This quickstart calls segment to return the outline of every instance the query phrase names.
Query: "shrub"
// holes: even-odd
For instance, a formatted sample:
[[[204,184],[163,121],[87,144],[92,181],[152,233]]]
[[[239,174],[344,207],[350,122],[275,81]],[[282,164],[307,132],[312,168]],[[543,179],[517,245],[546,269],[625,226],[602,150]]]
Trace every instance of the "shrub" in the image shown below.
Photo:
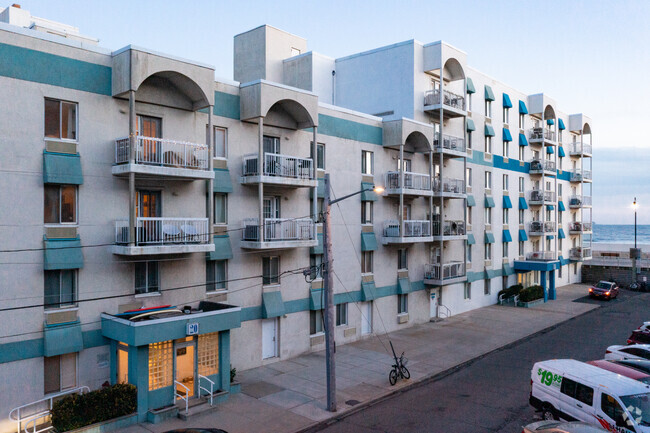
[[[233,367],[231,367],[230,372],[230,382],[233,383],[236,376],[237,372],[237,369]]]
[[[52,423],[55,429],[60,432],[68,431],[133,413],[137,410],[137,391],[135,386],[131,384],[116,384],[83,394],[71,394],[54,403],[52,410]]]
[[[520,291],[519,298],[521,302],[530,302],[544,297],[544,291],[543,287],[539,285],[534,285],[536,286],[531,286]]]
[[[503,294],[505,298],[507,298],[518,295],[524,287],[520,284],[516,284],[516,285],[511,286],[498,292],[498,297],[502,295]]]

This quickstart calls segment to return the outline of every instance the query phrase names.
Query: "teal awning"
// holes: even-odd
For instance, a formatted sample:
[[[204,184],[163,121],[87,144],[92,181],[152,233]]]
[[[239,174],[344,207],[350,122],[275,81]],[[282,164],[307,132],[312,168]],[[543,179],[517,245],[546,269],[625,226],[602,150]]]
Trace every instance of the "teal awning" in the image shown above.
[[[554,151],[553,146],[547,146],[546,149],[547,154],[554,154]]]
[[[510,197],[506,195],[504,195],[503,198],[503,208],[506,209],[511,209],[512,207],[512,205]]]
[[[208,255],[208,260],[228,260],[233,258],[233,254],[229,238],[229,235],[214,235],[213,240],[215,247],[215,251],[209,252]]]
[[[554,119],[550,118],[551,119],[547,119],[547,125],[554,125],[555,121],[554,123]]]
[[[409,279],[405,277],[406,278],[398,278],[398,293],[401,294],[407,294],[411,292],[412,290]]]
[[[560,239],[564,239],[566,238],[563,228],[560,228],[558,231],[558,238]]]
[[[546,205],[547,210],[554,210],[554,205]]]
[[[484,277],[484,272],[468,272],[467,275],[467,282],[471,284],[472,282],[480,280]]]
[[[64,324],[53,326],[44,326],[43,356],[49,357],[78,352],[83,351],[83,340],[81,324],[78,322],[71,324]]]
[[[519,113],[522,114],[528,114],[528,111],[526,105],[524,101],[519,100]]]
[[[554,235],[546,235],[546,239],[554,239]]]
[[[528,241],[528,237],[526,232],[525,229],[520,229],[519,232],[519,241]]]
[[[84,262],[80,239],[53,240],[49,240],[45,238],[44,241],[45,246],[44,251],[44,270],[75,269],[83,268]]]
[[[519,209],[528,209],[528,206],[525,197],[519,197]]]
[[[318,241],[318,245],[310,248],[310,253],[311,255],[315,255],[324,254],[323,239],[323,234],[318,232],[317,237]]]
[[[322,310],[324,302],[324,289],[310,289],[310,311]]]
[[[484,129],[484,135],[487,136],[495,136],[495,132],[493,127],[491,125],[487,124],[485,124]]]
[[[476,206],[476,202],[474,196],[472,195],[467,195],[467,206],[470,207]]]
[[[324,178],[318,178],[317,181],[317,198],[324,198],[325,194],[325,185]],[[313,189],[310,189],[310,196],[313,200]]]
[[[559,146],[558,149],[558,156],[561,158],[566,157],[566,154],[564,150],[563,146]]]
[[[495,238],[493,233],[491,232],[485,232],[485,238],[484,243],[488,244],[495,243]]]
[[[509,129],[504,127],[502,131],[503,141],[507,142],[511,142],[512,140],[512,136],[509,130]]]
[[[526,137],[524,133],[519,133],[519,145],[522,146],[528,146],[528,142]]]
[[[43,179],[44,183],[64,184],[79,185],[83,184],[83,176],[81,166],[81,160],[79,155],[52,153],[44,151],[43,156]]]
[[[506,263],[504,264],[503,265],[503,276],[507,276],[515,274],[514,273],[514,271],[510,265],[511,264]]]
[[[512,238],[509,230],[505,229],[504,228],[502,235],[502,242],[512,242]]]
[[[495,207],[495,203],[493,197],[491,196],[486,195],[485,198],[484,208],[485,207],[487,208],[491,208]]]
[[[285,310],[284,303],[282,299],[281,291],[274,291],[272,292],[267,292],[262,294],[262,310],[263,318],[272,318],[281,316],[285,314]]]
[[[378,199],[377,193],[373,191],[374,187],[373,183],[366,182],[362,182],[361,185],[361,190],[363,191],[361,194],[361,200],[364,201],[377,201]]]
[[[491,279],[499,276],[499,270],[490,269],[486,269],[485,272],[485,278],[487,279]]]
[[[511,108],[513,107],[512,103],[508,94],[504,93],[503,94],[503,108]]]
[[[361,282],[362,300],[365,301],[371,301],[375,299],[376,297],[376,289],[374,281],[369,281],[371,282]]]
[[[468,133],[469,132],[475,131],[475,124],[473,120],[468,118],[467,120],[466,118],[467,125],[466,129]]]
[[[559,130],[565,130],[566,128],[564,123],[562,119],[558,118],[558,126]]]
[[[471,233],[470,232],[467,236],[467,245],[474,245],[476,242],[474,235]]]
[[[495,97],[493,91],[491,87],[487,85],[485,85],[485,87],[484,96],[486,101],[495,101]]]
[[[565,206],[562,200],[558,201],[558,210],[561,212],[567,211],[566,210]]]
[[[229,171],[228,169],[214,169],[214,175],[213,192],[224,193],[233,193],[233,188]]]
[[[473,82],[471,78],[467,77],[466,80],[466,91],[468,94],[472,94],[476,92]]]
[[[361,251],[374,251],[378,249],[376,238],[374,232],[361,232]]]

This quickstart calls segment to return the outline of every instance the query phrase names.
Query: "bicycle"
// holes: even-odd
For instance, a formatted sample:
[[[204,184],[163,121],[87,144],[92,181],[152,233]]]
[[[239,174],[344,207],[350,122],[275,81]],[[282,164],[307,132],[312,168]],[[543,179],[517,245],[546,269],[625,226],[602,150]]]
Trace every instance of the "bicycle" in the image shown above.
[[[389,373],[389,381],[392,386],[396,384],[398,378],[410,379],[410,373],[406,366],[408,359],[404,357],[404,351],[398,359],[391,341],[390,343],[389,341],[395,362],[396,363],[392,365],[392,369]]]

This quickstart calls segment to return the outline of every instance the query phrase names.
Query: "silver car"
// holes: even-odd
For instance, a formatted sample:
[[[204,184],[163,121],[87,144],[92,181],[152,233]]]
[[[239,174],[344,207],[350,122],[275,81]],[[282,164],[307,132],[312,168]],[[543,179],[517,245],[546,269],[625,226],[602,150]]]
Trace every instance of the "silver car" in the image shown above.
[[[545,420],[543,421],[539,421],[528,425],[524,427],[522,433],[597,433],[608,432],[605,429],[582,422],[563,422],[551,420]]]

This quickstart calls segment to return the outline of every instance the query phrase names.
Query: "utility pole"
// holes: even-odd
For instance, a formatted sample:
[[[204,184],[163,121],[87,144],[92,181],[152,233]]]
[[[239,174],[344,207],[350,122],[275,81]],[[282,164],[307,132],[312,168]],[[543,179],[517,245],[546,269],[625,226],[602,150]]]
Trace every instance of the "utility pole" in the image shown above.
[[[326,349],[327,411],[336,412],[336,387],[335,364],[334,314],[333,293],[333,281],[331,277],[331,273],[333,260],[332,251],[330,216],[331,205],[330,198],[330,175],[326,172],[324,180],[323,223],[324,265],[323,280],[325,305],[324,306],[325,337]]]

